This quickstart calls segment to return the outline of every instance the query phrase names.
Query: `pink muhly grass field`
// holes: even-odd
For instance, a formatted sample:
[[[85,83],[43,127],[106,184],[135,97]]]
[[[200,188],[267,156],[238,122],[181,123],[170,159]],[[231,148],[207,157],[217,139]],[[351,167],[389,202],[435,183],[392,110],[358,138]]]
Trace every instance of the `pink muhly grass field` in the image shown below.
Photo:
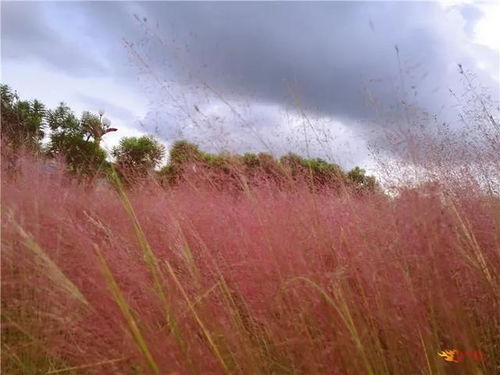
[[[435,188],[406,190],[393,199],[380,194],[357,196],[324,191],[313,193],[305,187],[287,191],[263,185],[242,193],[218,191],[209,187],[193,189],[186,184],[166,191],[154,185],[125,192],[100,184],[94,187],[78,185],[53,168],[48,170],[39,160],[23,159],[20,173],[13,178],[2,175],[2,368],[5,374],[114,374],[449,374],[494,374],[500,365],[498,269],[500,265],[500,201],[484,195],[476,188],[468,186],[452,191]],[[481,351],[484,361],[465,359],[460,363],[447,362],[436,354],[443,350]]]

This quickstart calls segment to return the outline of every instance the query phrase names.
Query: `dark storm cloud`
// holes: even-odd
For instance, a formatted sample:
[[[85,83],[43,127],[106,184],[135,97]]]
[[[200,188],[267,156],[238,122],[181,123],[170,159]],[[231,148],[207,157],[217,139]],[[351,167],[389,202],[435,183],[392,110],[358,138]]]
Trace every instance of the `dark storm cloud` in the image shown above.
[[[496,84],[487,73],[477,70],[476,64],[480,60],[486,67],[498,64],[498,52],[475,45],[465,38],[481,15],[473,6],[463,7],[451,17],[439,4],[423,2],[317,2],[313,3],[225,2],[208,3],[178,2],[85,2],[81,3],[2,3],[2,37],[4,58],[21,61],[33,58],[46,62],[63,72],[79,76],[112,76],[117,82],[129,84],[138,76],[148,79],[151,86],[166,85],[171,82],[190,91],[191,103],[198,94],[194,87],[211,87],[211,95],[221,96],[230,101],[245,101],[304,110],[318,116],[335,118],[361,130],[373,119],[373,107],[398,109],[397,102],[411,100],[429,112],[442,114],[444,105],[450,104],[449,88],[457,89],[460,85],[457,63],[477,72],[479,82],[490,87]],[[151,89],[153,104],[164,105],[171,98],[156,100],[154,96],[164,95],[164,91]],[[161,117],[156,113],[165,109],[152,107],[150,118]],[[376,99],[375,104],[366,104],[366,92]],[[378,124],[390,123],[383,118]]]
[[[151,33],[159,35],[163,41],[155,43],[154,36],[143,50],[147,60],[156,72],[163,73],[162,78],[189,76],[205,81],[230,97],[236,96],[253,97],[261,101],[298,105],[297,100],[309,110],[355,121],[365,117],[371,112],[363,102],[364,89],[374,88],[381,104],[388,105],[404,97],[403,90],[411,92],[417,101],[428,110],[435,111],[448,100],[448,88],[455,88],[459,77],[457,63],[474,70],[477,57],[488,57],[487,51],[475,46],[465,49],[460,38],[461,25],[456,23],[446,24],[444,11],[435,3],[359,3],[333,2],[329,3],[177,3],[142,5],[141,19],[144,17]],[[465,7],[466,22],[473,23],[478,15]],[[479,74],[482,81],[488,83],[488,77]],[[370,82],[382,82],[375,86],[370,86]]]

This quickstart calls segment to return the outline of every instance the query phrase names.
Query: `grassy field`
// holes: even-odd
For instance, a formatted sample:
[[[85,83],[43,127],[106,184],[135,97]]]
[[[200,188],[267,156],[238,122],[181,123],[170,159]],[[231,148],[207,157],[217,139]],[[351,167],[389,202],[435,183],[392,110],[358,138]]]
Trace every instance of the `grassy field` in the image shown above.
[[[300,186],[286,190],[264,183],[237,194],[184,183],[167,191],[153,184],[129,192],[102,184],[92,187],[72,183],[61,173],[37,161],[25,159],[15,177],[2,176],[2,373],[7,374],[416,374],[492,374],[500,372],[499,302],[498,273],[500,262],[500,201],[470,183],[447,190],[433,184],[421,189],[402,189],[392,198],[378,192],[362,196],[325,190],[317,193]],[[437,354],[446,350],[459,350],[447,359]]]

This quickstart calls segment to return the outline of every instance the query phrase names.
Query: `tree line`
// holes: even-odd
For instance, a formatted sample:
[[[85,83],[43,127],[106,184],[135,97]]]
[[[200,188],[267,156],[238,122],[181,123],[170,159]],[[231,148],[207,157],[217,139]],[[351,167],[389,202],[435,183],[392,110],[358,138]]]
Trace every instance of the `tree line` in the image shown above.
[[[166,148],[152,136],[132,137],[123,137],[117,146],[113,148],[110,156],[101,146],[102,138],[111,132],[117,131],[104,116],[103,111],[97,114],[86,111],[79,117],[65,104],[61,103],[54,109],[49,109],[38,100],[21,100],[16,92],[6,85],[1,85],[1,126],[2,144],[11,155],[22,149],[49,158],[64,158],[67,169],[69,173],[83,180],[94,181],[98,178],[106,178],[111,170],[117,171],[127,185],[133,185],[146,178],[153,176],[163,185],[169,186],[178,184],[185,179],[207,182],[219,188],[231,186],[240,188],[246,185],[264,181],[286,186],[291,181],[301,180],[313,187],[335,187],[348,186],[362,192],[373,191],[378,187],[374,177],[366,175],[365,171],[358,167],[346,172],[339,166],[319,158],[305,158],[292,153],[276,158],[268,153],[246,153],[241,155],[225,153],[208,153],[203,151],[195,144],[182,140],[175,142],[170,149],[167,163],[164,167],[158,168],[166,155]]]

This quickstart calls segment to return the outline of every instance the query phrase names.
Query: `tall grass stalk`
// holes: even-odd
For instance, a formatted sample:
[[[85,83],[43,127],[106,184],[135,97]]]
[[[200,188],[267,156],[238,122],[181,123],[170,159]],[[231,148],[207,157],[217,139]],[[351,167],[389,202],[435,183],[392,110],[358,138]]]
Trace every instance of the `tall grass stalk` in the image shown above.
[[[153,374],[160,374],[159,368],[153,357],[144,337],[140,330],[131,310],[131,309],[123,295],[109,267],[100,250],[96,246],[95,250],[102,267],[102,270],[106,280],[111,290],[112,294],[124,317],[127,323],[127,325],[131,333],[138,348],[143,355],[149,368]]]
[[[269,183],[247,186],[248,191],[222,191],[214,185],[186,184],[165,191],[155,183],[136,189],[124,188],[116,178],[113,188],[103,185],[96,187],[74,184],[62,174],[45,172],[43,161],[26,162],[15,179],[2,180],[2,371],[11,374],[63,373],[180,374],[376,374],[490,374],[498,370],[498,271],[500,267],[500,237],[498,233],[498,198],[461,185],[454,190],[403,187],[394,197],[381,194],[359,195],[335,191],[316,191],[306,184],[279,188]],[[466,357],[461,363],[447,363],[436,353],[448,349],[483,352],[483,362]]]

